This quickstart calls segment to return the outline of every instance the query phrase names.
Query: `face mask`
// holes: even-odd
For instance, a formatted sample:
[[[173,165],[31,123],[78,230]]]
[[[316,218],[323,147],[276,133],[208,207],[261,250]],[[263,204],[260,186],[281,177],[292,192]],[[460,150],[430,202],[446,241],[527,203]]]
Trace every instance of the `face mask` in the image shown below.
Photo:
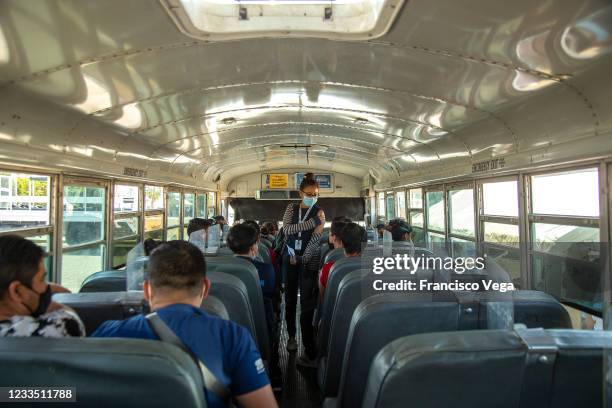
[[[304,197],[303,200],[303,204],[309,207],[313,206],[317,201],[317,197]]]
[[[32,317],[36,318],[40,316],[46,312],[50,305],[52,301],[52,294],[51,287],[48,283],[46,290],[40,294],[35,291],[30,287],[27,288],[40,296],[39,297],[38,307],[34,311],[26,304],[24,304],[30,312]]]

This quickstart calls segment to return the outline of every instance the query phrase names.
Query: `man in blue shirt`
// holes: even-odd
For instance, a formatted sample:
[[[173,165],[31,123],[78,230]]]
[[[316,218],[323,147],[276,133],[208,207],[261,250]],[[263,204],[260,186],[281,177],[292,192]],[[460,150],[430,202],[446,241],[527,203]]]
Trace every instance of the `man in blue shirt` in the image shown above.
[[[200,309],[200,305],[208,293],[211,283],[206,277],[206,268],[204,256],[198,248],[184,241],[170,241],[159,246],[151,253],[148,264],[148,279],[144,283],[144,296],[149,302],[151,308],[197,358],[202,361],[223,385],[231,391],[231,395],[241,407],[277,407],[261,357],[248,330],[234,323],[209,315]],[[122,337],[152,339],[158,339],[144,316],[140,315],[121,321],[108,321],[103,324],[93,333],[91,337]],[[204,390],[207,403],[209,408],[227,407],[229,403],[211,392]]]
[[[227,241],[227,245],[234,253],[236,257],[240,257],[252,262],[258,272],[264,300],[268,333],[272,343],[272,354],[270,364],[270,368],[272,384],[275,391],[280,390],[282,386],[281,372],[278,363],[278,327],[274,314],[274,304],[277,295],[275,274],[275,270],[271,264],[258,261],[254,258],[258,255],[259,231],[253,223],[248,221],[234,226],[229,231]]]

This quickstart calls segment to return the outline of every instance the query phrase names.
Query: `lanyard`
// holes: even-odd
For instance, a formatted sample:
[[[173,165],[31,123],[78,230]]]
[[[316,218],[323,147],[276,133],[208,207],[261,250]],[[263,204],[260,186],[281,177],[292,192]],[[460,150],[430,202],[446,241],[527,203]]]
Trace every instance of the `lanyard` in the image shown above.
[[[302,220],[301,214],[302,212],[301,205],[299,205],[298,223],[300,223],[304,222],[307,218],[311,210],[314,206],[309,207],[303,219]],[[301,232],[302,231],[298,232],[298,238],[301,238]]]

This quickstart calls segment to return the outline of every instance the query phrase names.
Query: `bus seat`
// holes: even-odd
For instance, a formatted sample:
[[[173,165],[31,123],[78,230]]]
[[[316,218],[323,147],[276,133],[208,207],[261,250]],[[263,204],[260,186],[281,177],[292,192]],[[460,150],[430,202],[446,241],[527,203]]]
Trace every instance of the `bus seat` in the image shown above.
[[[331,261],[336,261],[344,257],[345,256],[343,248],[334,248],[336,249],[331,249],[325,256],[323,259],[323,264],[324,264]]]
[[[61,293],[53,296],[53,300],[70,307],[75,310],[83,322],[85,326],[87,334],[91,334],[104,322],[110,320],[123,320],[136,315],[149,312],[149,306],[147,301],[145,300],[142,292],[90,292],[88,293]],[[204,301],[202,307],[205,311],[221,318],[228,319],[229,317],[228,311],[220,299],[213,296],[208,296]]]
[[[337,293],[338,287],[343,278],[350,272],[361,269],[361,257],[350,257],[348,258],[343,258],[335,262],[330,271],[328,280],[323,299],[319,307],[318,317],[320,318],[317,339],[318,343],[319,353],[325,354],[327,346],[327,340],[329,332],[329,327]]]
[[[159,341],[135,339],[101,338],[66,338],[62,339],[33,337],[35,338],[0,338],[0,382],[15,387],[38,387],[43,384],[47,387],[76,387],[77,406],[109,407],[114,406],[135,406],[158,407],[178,406],[196,408],[206,407],[200,371],[190,356],[175,346]]]
[[[329,240],[330,229],[324,229],[321,234],[320,239],[319,241],[322,243],[327,243]]]
[[[480,304],[478,318],[479,316],[479,328],[485,328],[486,326],[488,308],[484,306],[488,303],[507,299],[512,301],[514,308],[514,322],[523,324],[530,328],[558,329],[571,328],[572,324],[568,311],[552,296],[543,292],[531,290],[519,290],[506,293],[510,296],[506,296],[497,292],[477,292],[478,300]]]
[[[216,255],[221,256],[233,256],[234,254],[232,250],[228,247],[226,246],[222,246],[224,247],[219,247],[216,253]]]
[[[79,291],[80,293],[89,292],[122,292],[127,290],[126,271],[124,270],[111,270],[105,271],[96,272],[88,276],[83,282]]]
[[[230,320],[228,311],[223,302],[217,297],[209,294],[203,301],[200,307],[207,313],[220,318],[224,320]]]
[[[604,401],[602,392],[604,357],[612,347],[612,333],[599,331],[527,329],[518,331],[507,330],[473,331],[422,334],[400,338],[385,346],[376,356],[370,368],[362,406],[366,408],[381,407],[389,408],[406,406],[408,400],[413,407],[469,406],[475,408],[496,407],[501,408],[536,407],[561,408],[602,406]]]
[[[261,286],[257,270],[251,262],[240,258],[225,256],[213,257],[207,259],[207,270],[211,272],[215,271],[227,273],[236,277],[243,282],[247,290],[248,298],[250,303],[256,331],[256,341],[260,348],[260,352],[264,360],[268,360],[270,355],[270,340],[268,334],[265,311]]]
[[[248,329],[259,346],[253,313],[247,290],[243,282],[235,276],[223,272],[211,271],[207,275],[211,282],[211,286],[209,294],[219,299],[225,305],[230,320],[243,326]]]
[[[357,401],[361,401],[361,391],[365,386],[365,377],[370,364],[377,351],[386,344],[400,337],[419,333],[461,330],[489,329],[492,324],[487,319],[487,305],[493,301],[507,301],[513,303],[514,317],[511,323],[521,323],[531,328],[536,323],[545,328],[571,328],[571,322],[568,313],[559,302],[545,293],[533,291],[516,291],[500,297],[498,293],[484,292],[479,293],[453,292],[414,293],[408,294],[394,293],[378,294],[364,300],[354,309],[354,301],[345,305],[347,315],[353,314],[348,329],[334,320],[330,338],[345,338],[347,343],[339,345],[332,342],[327,355],[338,354],[345,357],[342,363],[333,368],[329,377],[333,382],[336,368],[342,370],[339,386],[334,394],[333,383],[326,386],[328,396],[339,395],[342,407],[349,407]],[[446,318],[436,316],[442,302],[445,306]],[[346,301],[339,298],[337,308]],[[353,298],[362,294],[358,292],[352,294]],[[352,295],[345,290],[343,296]],[[376,337],[369,334],[376,333]]]
[[[53,295],[53,300],[69,307],[75,310],[83,322],[85,326],[87,334],[91,334],[104,322],[108,320],[123,320],[142,313],[147,313],[149,309],[148,304],[144,298],[142,292],[127,292],[97,292],[75,293],[61,293]]]
[[[321,363],[319,379],[324,396],[337,396],[341,382],[352,386],[353,382],[345,383],[341,378],[349,369],[350,381],[363,382],[360,389],[364,387],[368,368],[376,352],[391,340],[406,335],[426,332],[459,330],[459,326],[462,312],[456,297],[452,292],[425,292],[405,294],[392,293],[373,295],[365,299],[359,270],[346,276],[341,283],[331,326],[325,368]],[[399,281],[406,276],[396,272],[388,277],[386,281]],[[360,400],[360,394],[357,399],[349,398],[353,404]],[[374,321],[368,313],[377,314]],[[373,313],[372,309],[379,311],[383,313]],[[352,378],[360,374],[362,378]]]
[[[323,262],[328,252],[329,254],[330,248],[329,243],[326,241],[319,241],[321,242],[320,247],[320,257],[319,268],[320,270],[323,264]]]

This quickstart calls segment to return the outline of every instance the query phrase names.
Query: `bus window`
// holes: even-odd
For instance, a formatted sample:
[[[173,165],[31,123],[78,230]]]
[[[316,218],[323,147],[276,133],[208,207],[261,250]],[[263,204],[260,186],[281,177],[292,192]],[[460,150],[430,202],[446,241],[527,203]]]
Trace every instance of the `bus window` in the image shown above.
[[[518,184],[516,180],[505,181],[485,183],[482,185],[483,195],[483,213],[488,215],[509,216],[518,217],[519,208],[518,205]]]
[[[397,218],[401,218],[405,220],[407,220],[406,208],[406,193],[404,190],[400,190],[395,192],[396,198],[396,214]]]
[[[124,265],[126,261],[127,253],[136,245],[140,242],[140,187],[136,185],[129,185],[115,184],[113,202],[114,218],[112,232],[111,259],[111,267],[115,268]]]
[[[50,220],[51,199],[50,192],[50,177],[46,176],[20,173],[0,172],[0,231],[4,230],[45,225],[50,225]]]
[[[208,192],[207,207],[207,218],[213,218],[216,214],[216,194],[213,192]]]
[[[441,191],[427,191],[426,196],[427,224],[427,229],[444,233],[445,229],[444,200],[444,193]]]
[[[163,220],[164,216],[162,212],[161,214],[145,215],[144,234],[144,240],[151,238],[157,240],[163,240],[164,236],[164,229]]]
[[[449,190],[449,229],[452,234],[454,234],[473,237],[475,233],[474,228],[474,199],[473,190],[471,189]]]
[[[530,176],[531,192],[531,212],[529,216],[532,247],[531,263],[533,284],[535,289],[546,291],[562,301],[571,303],[600,312],[602,308],[602,295],[601,277],[602,265],[599,230],[599,203],[598,170],[594,168],[543,174]]]
[[[378,194],[377,207],[377,219],[382,222],[384,222],[386,212],[385,209],[386,206],[385,201],[385,193],[383,192],[379,192]]]
[[[515,287],[520,288],[523,282],[520,257],[518,216],[519,212],[518,191],[518,180],[500,180],[498,181],[482,182],[479,186],[482,197],[482,207],[479,221],[484,244],[483,249],[486,256],[495,262],[508,273]]]
[[[196,214],[195,216],[199,218],[206,218],[206,193],[199,193],[197,194],[196,195]]]
[[[132,212],[139,211],[139,187],[135,185],[124,185],[116,184],[114,188],[114,212]]]
[[[34,242],[43,248],[48,255],[45,260],[48,276],[52,277],[53,265],[53,236],[54,228],[51,224],[52,196],[52,180],[51,176],[5,171],[0,171],[0,232],[16,233]],[[37,227],[33,231],[31,227]]]
[[[167,241],[180,239],[181,233],[180,229],[181,221],[180,217],[181,207],[181,193],[176,191],[171,191],[167,193],[166,226],[167,229],[166,234],[166,239]]]
[[[423,203],[422,196],[422,189],[418,188],[410,189],[407,193],[409,213],[409,222],[413,228],[412,238],[413,242],[416,246],[425,247],[426,243],[424,229]]]
[[[155,186],[145,185],[145,210],[155,210],[164,209],[164,188],[159,186]]]
[[[107,189],[101,185],[80,183],[76,182],[64,185],[62,255],[62,264],[61,281],[62,285],[73,291],[78,291],[84,279],[92,273],[105,269],[107,248],[105,239],[106,217],[106,199]]]
[[[454,257],[471,257],[475,256],[476,250],[475,239],[474,196],[474,192],[472,188],[462,188],[460,189],[452,189],[448,191],[449,230],[451,255]]]
[[[183,212],[184,216],[183,217],[183,227],[184,225],[183,238],[184,240],[188,240],[187,227],[189,223],[195,216],[195,195],[192,193],[184,193],[183,198],[183,206],[184,204]]]
[[[386,196],[386,208],[387,220],[391,220],[396,218],[395,209],[395,195],[393,192],[389,192]]]
[[[144,233],[143,240],[151,238],[157,240],[164,240],[164,188],[160,186],[155,186],[145,185],[145,203],[144,207],[145,211],[144,220]]]
[[[549,174],[535,175],[531,177],[532,195],[532,212],[536,214],[550,214],[572,216],[580,216],[599,217],[599,201],[598,170],[594,168],[586,169]]]
[[[111,250],[112,252],[112,267],[114,268],[126,264],[127,255],[130,250],[140,242],[140,216],[130,216],[132,217],[118,218],[120,219],[115,218],[112,233],[113,238]]]

